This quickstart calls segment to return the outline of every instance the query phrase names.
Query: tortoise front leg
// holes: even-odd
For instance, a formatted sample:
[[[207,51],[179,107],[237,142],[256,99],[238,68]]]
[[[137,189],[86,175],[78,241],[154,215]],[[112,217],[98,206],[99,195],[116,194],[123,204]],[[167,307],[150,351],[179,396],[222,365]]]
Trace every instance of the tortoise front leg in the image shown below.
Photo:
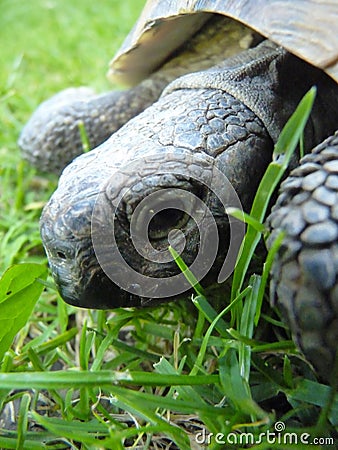
[[[83,152],[83,146],[80,129],[81,124],[83,125],[91,148],[95,148],[107,139],[131,118],[137,115],[156,100],[168,82],[164,77],[153,77],[128,90],[122,91],[111,91],[99,95],[87,87],[70,88],[60,92],[41,104],[22,130],[18,143],[25,159],[39,170],[58,173],[77,156]]]
[[[253,38],[253,32],[242,25],[222,17],[213,17],[179,52],[149,77],[135,86],[123,91],[112,91],[97,95],[92,89],[82,87],[66,89],[41,104],[23,129],[18,143],[21,148],[24,158],[40,170],[58,173],[77,156],[84,152],[79,127],[80,122],[84,125],[91,149],[95,148],[107,139],[116,131],[132,118],[136,116],[157,100],[166,86],[172,81],[183,74],[203,70],[242,50],[243,41],[249,46]]]
[[[268,241],[269,246],[281,231],[286,234],[272,269],[271,293],[272,301],[276,301],[289,325],[295,341],[325,381],[330,381],[334,365],[338,339],[338,131],[303,158],[298,166],[282,184],[278,200],[268,220],[273,230]]]

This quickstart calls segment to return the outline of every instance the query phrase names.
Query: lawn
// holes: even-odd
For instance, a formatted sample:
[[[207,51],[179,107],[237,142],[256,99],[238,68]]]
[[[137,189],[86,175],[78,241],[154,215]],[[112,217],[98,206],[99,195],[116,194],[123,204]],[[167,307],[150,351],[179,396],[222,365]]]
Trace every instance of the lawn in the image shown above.
[[[207,445],[210,449],[251,447],[262,449],[307,448],[306,439],[311,443],[317,437],[324,440],[311,448],[325,448],[338,423],[338,403],[329,387],[318,382],[311,368],[294,347],[288,330],[269,304],[266,274],[258,264],[258,271],[242,280],[262,227],[252,228],[231,289],[205,295],[198,285],[194,295],[181,301],[150,309],[103,311],[77,309],[65,304],[54,289],[39,235],[39,217],[43,206],[56,187],[57,176],[39,173],[22,160],[16,143],[21,129],[39,103],[60,90],[72,86],[88,85],[102,91],[112,87],[105,78],[108,62],[118,48],[142,9],[144,0],[79,1],[51,0],[2,0],[0,20],[0,162],[0,273],[3,277],[0,285],[0,449],[107,449],[140,448],[197,449]],[[258,201],[254,217],[260,220],[265,205]],[[287,134],[286,148],[292,140]],[[289,440],[284,440],[285,432],[290,433]],[[271,191],[273,183],[268,175]]]

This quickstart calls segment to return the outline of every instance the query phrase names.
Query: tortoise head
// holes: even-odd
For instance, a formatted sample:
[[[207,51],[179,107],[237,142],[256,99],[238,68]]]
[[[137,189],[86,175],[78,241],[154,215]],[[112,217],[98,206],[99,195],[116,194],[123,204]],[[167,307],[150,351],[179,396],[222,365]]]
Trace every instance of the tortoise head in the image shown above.
[[[229,203],[229,191],[238,202],[232,206],[240,206],[238,198],[230,184],[227,195],[224,186],[227,178],[215,168],[214,159],[203,153],[185,151],[176,148],[171,152],[157,152],[142,158],[137,158],[110,172],[110,176],[105,176],[104,170],[97,179],[92,172],[90,182],[84,174],[81,178],[82,184],[77,181],[78,171],[73,169],[74,162],[64,173],[59,182],[59,186],[44,209],[41,219],[41,234],[54,280],[63,299],[73,305],[87,308],[106,309],[153,304],[166,299],[174,299],[191,288],[168,249],[169,244],[179,253],[198,279],[214,278],[228,246],[228,237],[220,240],[219,236],[228,236],[229,223],[225,220],[224,202]],[[93,157],[95,151],[77,158],[76,163],[86,168],[85,159]],[[238,247],[242,236],[239,232]],[[238,220],[238,227],[244,227]]]

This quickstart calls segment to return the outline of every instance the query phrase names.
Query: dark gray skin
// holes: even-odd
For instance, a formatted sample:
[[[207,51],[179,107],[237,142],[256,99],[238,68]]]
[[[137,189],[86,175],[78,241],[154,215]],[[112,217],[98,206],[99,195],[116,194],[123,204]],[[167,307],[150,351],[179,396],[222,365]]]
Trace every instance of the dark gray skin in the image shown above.
[[[337,380],[332,378],[338,339],[338,318],[337,314],[338,296],[338,132],[315,148],[311,153],[302,158],[299,167],[293,170],[287,180],[282,183],[280,195],[269,217],[269,224],[273,230],[268,240],[268,246],[272,245],[278,234],[283,231],[285,236],[272,270],[271,298],[278,306],[287,320],[295,340],[306,356],[318,370],[323,379],[336,384]]]
[[[111,197],[115,194],[109,192],[109,179],[116,169],[132,159],[145,158],[154,153],[160,155],[155,164],[149,156],[149,166],[157,170],[167,153],[179,156],[182,150],[193,146],[200,140],[199,148],[195,152],[206,152],[216,158],[220,167],[236,186],[243,204],[248,207],[252,199],[252,191],[246,191],[236,180],[246,176],[257,181],[268,163],[271,152],[272,142],[259,119],[239,101],[219,90],[197,89],[193,92],[188,89],[183,91],[175,91],[165,96],[157,103],[126,125],[97,150],[76,159],[64,172],[60,180],[58,189],[44,210],[41,220],[41,233],[49,259],[51,269],[62,296],[68,302],[82,307],[111,308],[122,306],[139,306],[151,303],[151,299],[133,296],[119,289],[105,276],[94,255],[91,237],[91,223],[93,208],[101,188],[102,180],[107,180],[108,185],[103,188],[107,193],[106,204],[102,207],[104,211],[111,211]],[[199,186],[190,181],[190,168],[182,165],[182,171],[186,174],[185,181],[173,176],[160,178],[149,171],[147,178],[139,178],[136,172],[131,184],[144,183],[141,196],[135,191],[116,213],[119,222],[116,232],[116,240],[126,261],[145,275],[158,276],[169,276],[178,272],[176,264],[145,264],[133,249],[128,232],[128,217],[125,212],[129,207],[133,210],[140,200],[158,189],[159,184],[162,189],[179,187],[195,193],[211,208],[211,202]],[[182,227],[187,239],[187,246],[182,256],[188,264],[193,260],[197,249],[194,235],[197,230],[188,223]],[[222,133],[212,128],[214,121],[205,117],[206,109],[217,108],[218,113],[224,113],[231,134],[224,129]],[[157,224],[164,238],[157,238],[155,228],[153,243],[158,247],[168,246],[167,234],[174,223],[168,223],[169,216],[161,216]],[[168,129],[169,121],[172,128],[183,130],[174,136]],[[114,144],[115,158],[111,160],[109,147]],[[243,127],[236,125],[239,113],[243,119]],[[237,152],[242,152],[243,162],[237,161]],[[204,140],[203,134],[209,123],[210,127]],[[220,228],[225,216],[224,211],[220,218]],[[132,132],[134,125],[138,130],[138,134]],[[189,133],[184,132],[185,128],[189,128]],[[244,152],[246,144],[250,148]],[[258,156],[260,163],[255,164]]]
[[[159,277],[178,273],[174,262],[163,264],[143,263],[133,249],[128,232],[128,214],[142,198],[157,190],[177,187],[196,192],[217,217],[217,223],[221,230],[226,230],[227,216],[215,206],[212,199],[190,181],[191,169],[182,163],[183,180],[174,176],[161,179],[152,175],[167,153],[178,159],[183,149],[210,155],[234,187],[245,209],[249,209],[258,183],[271,158],[273,146],[284,124],[308,89],[315,84],[318,88],[318,95],[305,136],[305,145],[308,149],[334,131],[338,117],[334,107],[330,108],[333,96],[337,96],[337,86],[327,76],[272,43],[266,41],[254,49],[250,49],[204,72],[184,76],[169,86],[159,100],[124,126],[97,149],[76,159],[62,174],[58,188],[44,209],[41,220],[41,234],[52,272],[61,295],[68,303],[89,308],[110,308],[153,304],[157,300],[141,295],[128,294],[110,281],[99,265],[93,249],[91,229],[93,208],[100,192],[105,191],[101,215],[109,219],[109,209],[117,192],[111,192],[109,185],[112,175],[131,160],[139,158],[146,162],[150,154],[158,155],[158,162],[150,159],[147,177],[132,175],[128,185],[143,183],[144,188],[140,195],[139,188],[116,212],[116,241],[125,260],[145,275]],[[187,221],[181,228],[186,235],[186,248],[182,255],[188,264],[194,259],[198,248],[195,238],[195,228]],[[163,215],[158,224],[165,237],[154,236],[154,245],[160,248],[169,245],[166,234],[175,224],[175,216],[167,227],[168,217]],[[210,273],[210,280],[214,279],[220,266],[217,260]],[[180,229],[181,216],[177,217],[177,224]]]
[[[135,214],[140,204],[157,192],[163,196],[177,188],[200,199],[214,217],[221,238],[218,252],[209,270],[201,279],[204,286],[215,282],[229,244],[231,225],[222,204],[194,176],[206,177],[211,166],[216,167],[226,176],[237,193],[245,210],[249,210],[259,182],[272,156],[273,148],[283,127],[303,96],[313,85],[317,85],[317,98],[304,136],[305,150],[309,150],[336,131],[338,121],[338,89],[336,83],[322,72],[268,41],[238,54],[240,50],[228,45],[223,19],[219,19],[219,27],[206,26],[201,36],[197,35],[178,56],[171,58],[158,72],[131,90],[97,97],[83,90],[84,100],[68,101],[79,91],[69,91],[44,105],[35,113],[22,134],[20,143],[28,160],[46,170],[60,171],[64,165],[82,151],[77,121],[84,122],[92,146],[106,141],[93,151],[77,158],[63,172],[56,191],[44,209],[41,219],[41,233],[52,273],[61,296],[69,303],[85,308],[109,309],[120,307],[153,305],[160,301],[177,298],[158,296],[157,286],[163,278],[176,276],[178,270],[174,261],[150,262],[135,250],[129,230],[135,216],[135,227],[144,228],[144,222],[137,223],[148,211]],[[308,247],[308,217],[323,214],[323,209],[304,200],[302,218],[298,215],[297,200],[292,199],[292,190],[287,190],[288,201],[295,202],[295,217],[286,206],[286,220],[272,219],[270,224],[278,230],[284,227],[293,235],[287,242],[291,249],[283,250],[273,272],[279,304],[283,306],[296,341],[325,379],[335,357],[337,334],[337,263],[332,270],[332,257],[337,253],[332,240],[337,231],[337,216],[334,207],[329,221],[323,219],[313,233],[321,242]],[[189,266],[202,247],[195,222],[172,207],[167,212],[158,214],[149,225],[149,241],[156,251],[164,251],[168,245],[168,234],[174,229],[181,231],[187,241],[181,255]],[[115,231],[116,244],[124,261],[137,272],[153,279],[153,290],[145,291],[131,280],[128,289],[121,289],[113,275],[122,270],[115,260],[115,249],[105,238]],[[304,311],[321,317],[320,321],[308,321],[302,316]],[[104,272],[99,254],[111,265]],[[115,201],[121,192],[127,193],[117,207]],[[176,248],[181,242],[175,234],[171,243]],[[184,202],[187,209],[195,210],[195,203]],[[129,173],[126,167],[133,161],[138,162]],[[185,150],[194,154],[193,162],[186,157]],[[292,226],[300,225],[305,228],[294,233]],[[158,100],[162,91],[173,79],[184,74],[166,88]],[[329,198],[338,193],[330,186]],[[320,347],[323,358],[314,355]],[[207,156],[212,165],[203,165]],[[319,343],[313,352],[312,340]],[[316,287],[303,293],[307,285]],[[148,212],[159,206],[154,202]],[[206,246],[214,244],[211,236]],[[326,326],[330,331],[322,336]],[[109,134],[119,128],[107,141]],[[328,193],[321,190],[316,196]]]

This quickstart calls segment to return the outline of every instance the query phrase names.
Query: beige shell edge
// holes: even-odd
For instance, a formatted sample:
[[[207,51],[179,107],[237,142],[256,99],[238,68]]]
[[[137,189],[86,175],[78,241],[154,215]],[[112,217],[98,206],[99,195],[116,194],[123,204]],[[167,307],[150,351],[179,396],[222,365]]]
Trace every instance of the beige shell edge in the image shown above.
[[[111,80],[128,84],[135,84],[154,71],[177,48],[198,30],[209,17],[209,13],[219,13],[239,21],[252,28],[312,64],[326,71],[334,80],[338,83],[338,0],[325,1],[320,0],[185,0],[148,0],[136,24],[127,37],[119,51],[111,62],[108,76]]]

